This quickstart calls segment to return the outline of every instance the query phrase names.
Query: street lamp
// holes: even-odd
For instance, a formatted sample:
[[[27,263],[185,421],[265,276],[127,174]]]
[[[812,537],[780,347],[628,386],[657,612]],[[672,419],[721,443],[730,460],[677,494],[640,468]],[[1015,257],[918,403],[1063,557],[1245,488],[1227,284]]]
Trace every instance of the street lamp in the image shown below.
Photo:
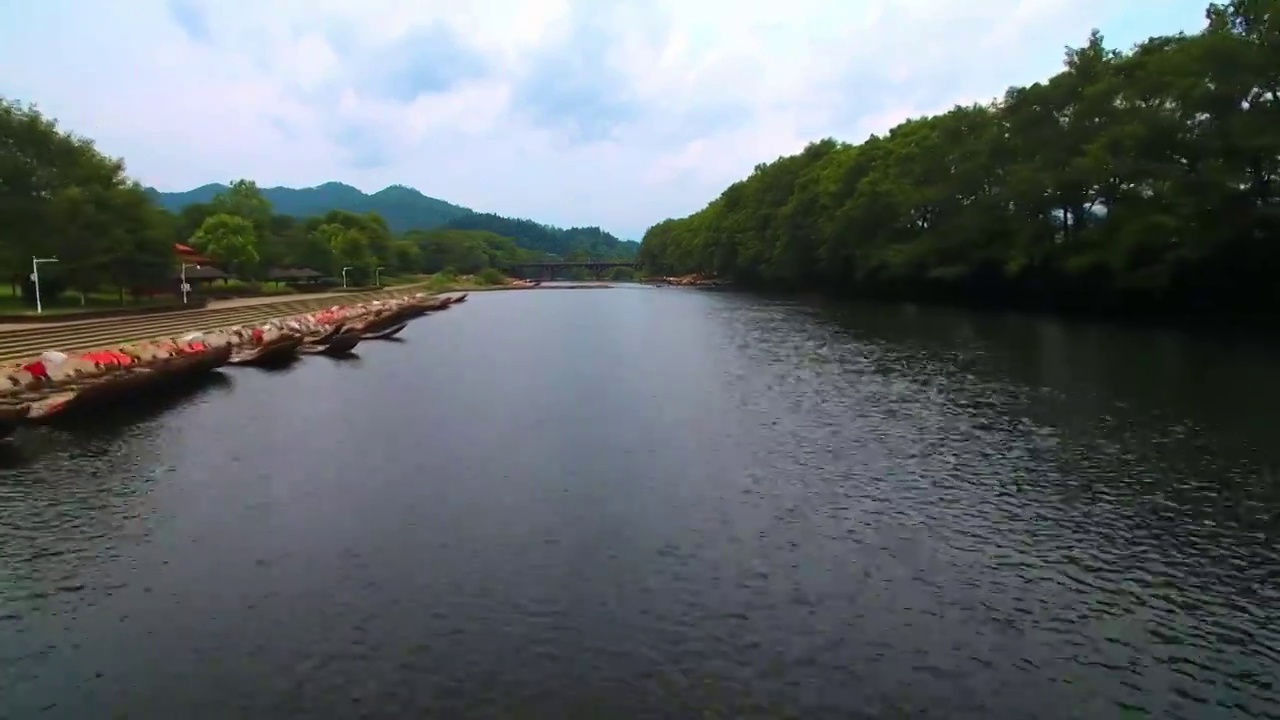
[[[191,267],[197,269],[201,268],[199,264],[192,264],[182,263],[180,270],[180,278],[182,298],[183,305],[188,303],[188,295],[190,288],[186,278],[186,268]]]
[[[31,277],[34,287],[37,314],[42,314],[42,305],[39,281],[38,268],[41,263],[55,263],[60,261],[56,257],[46,258],[40,258],[33,256],[32,261],[32,270]]]
[[[375,275],[375,286],[380,287],[380,270],[385,269],[383,266],[379,266],[374,269]]]
[[[355,268],[352,266],[346,266],[341,269],[343,286],[344,289],[348,287],[347,282],[347,271]]]

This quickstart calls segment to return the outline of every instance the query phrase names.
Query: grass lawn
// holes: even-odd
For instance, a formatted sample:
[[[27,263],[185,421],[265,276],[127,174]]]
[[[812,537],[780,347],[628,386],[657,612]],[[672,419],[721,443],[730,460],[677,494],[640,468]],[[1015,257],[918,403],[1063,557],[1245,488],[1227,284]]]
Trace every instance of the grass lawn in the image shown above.
[[[171,296],[133,299],[126,293],[123,305],[117,291],[103,291],[86,294],[82,306],[80,294],[72,292],[66,292],[54,299],[42,296],[43,314],[50,315],[72,314],[80,312],[97,311],[120,308],[138,308],[175,303],[175,298]],[[27,304],[13,286],[7,283],[0,286],[0,314],[35,314],[35,307]]]

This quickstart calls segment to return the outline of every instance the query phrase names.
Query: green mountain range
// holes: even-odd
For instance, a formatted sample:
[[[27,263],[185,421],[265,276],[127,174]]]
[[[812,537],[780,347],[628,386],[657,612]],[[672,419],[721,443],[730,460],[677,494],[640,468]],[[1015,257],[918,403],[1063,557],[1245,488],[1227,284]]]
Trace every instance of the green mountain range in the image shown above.
[[[333,209],[360,213],[375,212],[385,219],[390,229],[396,233],[443,228],[466,230],[486,230],[512,239],[525,248],[555,255],[563,255],[576,251],[585,251],[593,257],[634,258],[639,248],[638,242],[622,240],[596,227],[563,229],[524,219],[508,218],[488,213],[482,213],[425,195],[412,188],[395,184],[370,195],[343,183],[330,182],[308,188],[273,187],[260,189],[277,214],[303,218],[323,215]],[[161,207],[176,213],[191,205],[209,203],[218,194],[228,189],[224,184],[208,184],[185,192],[162,192],[150,187],[145,190]]]

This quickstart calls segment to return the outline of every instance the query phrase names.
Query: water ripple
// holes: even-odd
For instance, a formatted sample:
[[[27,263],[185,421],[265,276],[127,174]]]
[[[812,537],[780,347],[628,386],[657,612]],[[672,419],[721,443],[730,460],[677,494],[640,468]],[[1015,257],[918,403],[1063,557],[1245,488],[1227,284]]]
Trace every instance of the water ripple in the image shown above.
[[[308,361],[277,375],[236,373],[235,384],[101,434],[28,436],[0,485],[0,693],[23,711],[75,718],[111,711],[170,717],[408,716],[489,717],[944,717],[949,718],[1280,717],[1280,492],[1262,426],[1275,426],[1275,398],[1257,378],[1269,355],[1209,350],[1189,339],[1049,321],[899,307],[823,307],[722,294],[634,290],[599,294],[551,293],[477,297],[466,309],[414,323],[402,344],[362,346],[360,366]],[[1191,387],[1207,366],[1218,368],[1211,389]]]

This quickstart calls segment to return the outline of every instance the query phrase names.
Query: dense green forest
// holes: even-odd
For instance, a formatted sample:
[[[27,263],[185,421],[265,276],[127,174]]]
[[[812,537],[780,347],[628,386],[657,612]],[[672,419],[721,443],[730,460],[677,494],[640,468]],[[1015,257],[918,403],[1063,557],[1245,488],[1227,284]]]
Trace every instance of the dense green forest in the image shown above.
[[[1236,0],[1207,8],[1207,27],[1197,34],[1154,37],[1125,53],[1107,48],[1096,31],[1083,48],[1067,50],[1064,71],[1045,82],[1010,90],[996,103],[955,108],[944,115],[911,120],[855,146],[827,138],[798,153],[763,165],[691,217],[663,221],[646,231],[640,254],[648,269],[669,274],[702,273],[760,286],[882,296],[984,302],[1005,306],[1107,310],[1280,309],[1280,218],[1280,4],[1272,0]]]
[[[596,227],[563,229],[528,220],[508,218],[493,214],[481,213],[421,194],[416,190],[402,186],[392,186],[371,195],[344,184],[332,182],[312,188],[299,189],[279,187],[261,189],[262,196],[270,203],[273,213],[298,218],[316,218],[335,210],[360,214],[373,213],[383,218],[389,230],[397,234],[441,228],[484,231],[512,238],[524,249],[560,256],[576,251],[585,251],[590,257],[609,258],[632,258],[638,253],[639,243],[620,239]],[[214,197],[228,191],[229,185],[209,184],[186,192],[164,193],[151,188],[145,190],[162,207],[174,213],[182,213],[188,207],[209,205]]]
[[[540,224],[530,220],[509,218],[487,213],[472,213],[454,218],[445,225],[451,229],[484,231],[512,238],[522,247],[553,255],[566,257],[575,252],[593,258],[608,258],[627,259],[635,257],[639,248],[639,243],[621,240],[597,227],[577,227],[566,229]]]
[[[59,262],[41,267],[41,289],[46,302],[67,289],[86,294],[112,289],[137,295],[173,291],[178,280],[174,243],[193,245],[222,269],[244,279],[263,279],[272,269],[309,268],[336,278],[345,267],[354,283],[369,282],[378,268],[385,275],[441,271],[478,272],[547,258],[545,246],[578,257],[634,256],[636,243],[623,243],[597,229],[525,231],[520,228],[540,228],[536,224],[463,211],[461,217],[479,219],[460,229],[444,225],[398,233],[380,212],[333,209],[302,217],[282,212],[271,203],[272,191],[262,191],[252,181],[240,180],[226,186],[205,186],[209,201],[186,204],[174,213],[157,204],[157,194],[126,177],[123,161],[100,154],[91,140],[67,132],[33,106],[0,98],[0,249],[0,274],[30,299],[34,294],[30,277],[32,257],[57,258]],[[413,197],[445,205],[407,188],[389,188],[368,198]]]

